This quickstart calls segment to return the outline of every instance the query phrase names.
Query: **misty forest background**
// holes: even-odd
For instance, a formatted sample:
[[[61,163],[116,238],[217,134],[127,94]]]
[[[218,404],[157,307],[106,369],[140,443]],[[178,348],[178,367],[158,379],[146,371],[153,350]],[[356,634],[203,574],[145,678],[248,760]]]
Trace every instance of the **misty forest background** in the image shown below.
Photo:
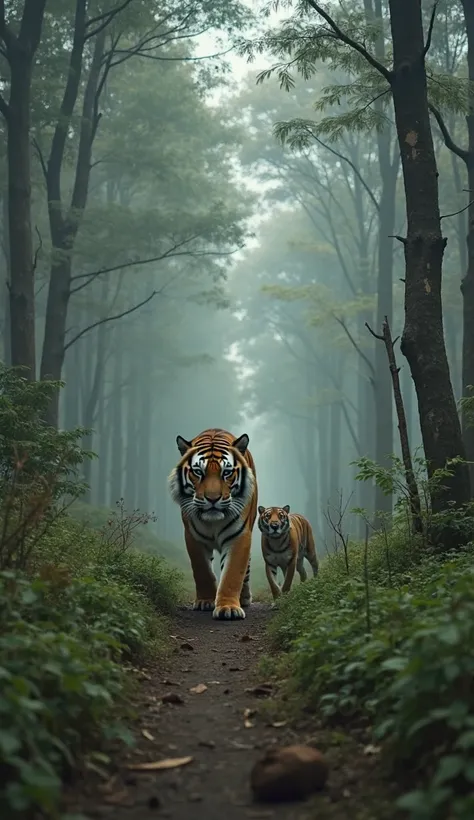
[[[348,504],[345,527],[353,538],[363,535],[364,521],[349,511],[354,507],[389,513],[395,499],[368,482],[355,482],[356,460],[366,457],[387,466],[389,453],[400,453],[386,349],[367,332],[366,322],[378,333],[387,314],[395,338],[403,329],[403,245],[393,237],[406,233],[405,205],[396,132],[390,105],[364,99],[363,77],[347,62],[319,62],[313,74],[282,91],[277,73],[257,83],[261,71],[276,61],[266,54],[247,66],[245,56],[226,55],[230,34],[253,32],[255,24],[252,3],[191,3],[154,18],[150,4],[140,4],[140,14],[105,16],[90,26],[71,81],[69,63],[80,26],[79,2],[47,4],[31,92],[31,141],[32,224],[35,271],[35,357],[38,377],[64,378],[65,386],[49,420],[64,429],[92,428],[82,444],[99,456],[84,465],[90,519],[123,498],[126,508],[156,513],[149,526],[161,543],[158,550],[186,564],[179,511],[169,497],[165,480],[177,458],[176,434],[189,438],[212,425],[247,434],[257,466],[261,504],[289,505],[311,519],[321,554],[334,548],[326,511]],[[445,146],[444,136],[433,120],[444,234],[448,237],[443,276],[444,331],[455,398],[462,396],[462,307],[460,283],[467,265],[468,185],[464,162]],[[466,32],[460,2],[440,5],[429,56],[431,66],[447,83],[440,100],[451,135],[463,142],[466,113],[449,82],[466,74]],[[9,265],[5,121],[0,122],[1,258],[1,359],[10,363]],[[396,347],[412,452],[422,455],[417,403],[408,364]],[[274,125],[298,118],[302,126],[291,144],[274,133]],[[280,24],[285,10],[279,9],[265,24]],[[362,3],[353,2],[351,12],[363,14]]]

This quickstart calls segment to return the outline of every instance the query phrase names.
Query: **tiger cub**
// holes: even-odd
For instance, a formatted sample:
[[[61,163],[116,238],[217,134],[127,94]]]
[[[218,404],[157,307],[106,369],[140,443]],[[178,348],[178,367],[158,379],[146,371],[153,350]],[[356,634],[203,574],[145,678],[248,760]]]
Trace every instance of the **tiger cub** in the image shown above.
[[[258,506],[258,526],[262,534],[261,539],[262,552],[265,563],[266,574],[274,600],[284,593],[290,590],[296,569],[302,583],[308,578],[304,565],[305,557],[311,565],[314,577],[318,572],[318,561],[316,553],[313,533],[310,524],[306,518],[299,514],[290,512],[290,506],[286,504],[283,508]],[[276,580],[278,568],[282,569],[284,576],[284,580],[281,590]]]

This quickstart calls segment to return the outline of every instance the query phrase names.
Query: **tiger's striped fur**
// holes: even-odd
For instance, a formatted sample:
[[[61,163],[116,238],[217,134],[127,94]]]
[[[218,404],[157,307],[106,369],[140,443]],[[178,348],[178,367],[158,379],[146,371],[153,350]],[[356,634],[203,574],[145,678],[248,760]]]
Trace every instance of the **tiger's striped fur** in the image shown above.
[[[182,458],[170,474],[169,487],[173,499],[180,505],[187,550],[190,558],[196,589],[194,609],[213,610],[213,617],[219,619],[245,619],[244,607],[251,605],[250,576],[250,560],[251,536],[257,512],[257,484],[253,459],[248,449],[249,438],[246,434],[236,438],[228,432],[220,429],[208,429],[188,442],[179,435],[176,441]],[[214,550],[221,555],[221,573],[218,587],[212,568]]]
[[[304,582],[308,577],[304,566],[305,557],[311,565],[314,577],[318,572],[318,561],[316,553],[313,533],[309,521],[302,515],[290,512],[290,508],[287,504],[284,508],[258,506],[258,526],[262,534],[261,543],[267,578],[274,599],[278,598],[281,594],[290,591],[296,569],[300,577],[300,581]],[[278,567],[282,570],[284,575],[284,580],[281,590],[277,582]]]

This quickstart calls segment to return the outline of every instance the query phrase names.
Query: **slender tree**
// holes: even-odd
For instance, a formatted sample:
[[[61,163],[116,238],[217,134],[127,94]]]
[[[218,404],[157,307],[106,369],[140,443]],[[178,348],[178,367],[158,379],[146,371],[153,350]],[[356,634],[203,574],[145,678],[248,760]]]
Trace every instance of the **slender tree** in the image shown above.
[[[30,151],[31,91],[34,62],[41,36],[46,0],[25,0],[21,14],[18,34],[14,29],[5,6],[4,0],[0,0],[0,40],[2,44],[1,52],[6,59],[9,71],[9,101],[0,96],[0,111],[5,118],[7,129],[8,207],[9,258],[10,265],[9,282],[11,345],[11,363],[26,367],[26,376],[34,381],[36,370],[35,337],[35,306],[34,283],[35,263],[31,222],[31,176]]]

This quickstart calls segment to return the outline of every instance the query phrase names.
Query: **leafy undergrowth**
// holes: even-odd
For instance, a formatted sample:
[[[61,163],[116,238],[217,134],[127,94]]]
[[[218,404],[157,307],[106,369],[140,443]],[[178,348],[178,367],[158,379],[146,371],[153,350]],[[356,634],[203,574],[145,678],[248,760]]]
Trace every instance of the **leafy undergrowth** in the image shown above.
[[[79,446],[84,431],[59,432],[40,422],[56,384],[26,382],[13,370],[0,369],[0,591],[0,817],[59,817],[62,781],[105,760],[104,750],[111,739],[132,742],[127,727],[131,668],[165,651],[169,619],[181,595],[181,575],[162,558],[134,550],[132,533],[136,520],[121,507],[101,530],[93,530],[67,515],[68,504],[83,492],[79,474],[80,466],[87,456]]]
[[[284,647],[288,654],[276,658],[274,670],[286,679],[286,694],[291,701],[317,712],[328,724],[365,726],[371,732],[374,745],[380,745],[402,794],[397,804],[413,820],[467,820],[474,816],[474,558],[472,548],[452,556],[420,558],[415,548],[400,528],[395,530],[389,544],[391,567],[387,569],[386,539],[379,535],[369,544],[365,569],[363,545],[349,550],[349,575],[344,554],[335,555],[322,562],[319,578],[297,587],[278,605],[278,610],[269,628],[274,649]]]

